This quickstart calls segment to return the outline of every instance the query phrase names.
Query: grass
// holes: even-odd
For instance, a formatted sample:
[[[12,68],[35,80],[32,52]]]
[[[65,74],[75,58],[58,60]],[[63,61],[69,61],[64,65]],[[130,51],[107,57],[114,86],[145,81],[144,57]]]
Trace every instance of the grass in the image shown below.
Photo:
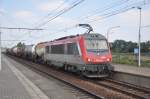
[[[132,53],[112,53],[113,55],[113,61],[112,62],[116,64],[125,64],[130,65],[137,66],[137,58],[136,60],[137,57]],[[150,56],[146,56],[142,54],[141,57],[141,66],[146,67],[150,67]]]

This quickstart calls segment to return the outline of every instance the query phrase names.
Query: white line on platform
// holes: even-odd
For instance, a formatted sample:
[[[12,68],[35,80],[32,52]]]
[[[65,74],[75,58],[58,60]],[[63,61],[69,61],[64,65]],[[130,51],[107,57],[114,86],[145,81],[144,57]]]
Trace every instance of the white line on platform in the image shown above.
[[[23,74],[14,66],[5,58],[4,59],[5,62],[13,72],[15,75],[23,85],[25,88],[29,93],[32,98],[33,99],[51,99],[46,95],[33,83]]]

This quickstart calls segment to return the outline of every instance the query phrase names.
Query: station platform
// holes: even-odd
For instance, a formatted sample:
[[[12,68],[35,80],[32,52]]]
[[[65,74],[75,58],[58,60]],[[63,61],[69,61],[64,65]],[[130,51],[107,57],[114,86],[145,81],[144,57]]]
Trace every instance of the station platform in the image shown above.
[[[144,67],[133,66],[121,64],[113,64],[114,68],[114,71],[125,73],[136,75],[141,76],[150,77],[150,68]]]
[[[8,56],[4,54],[2,54],[2,68],[0,72],[0,99],[93,99],[91,96],[85,93],[79,91],[79,90],[72,87],[50,76],[45,75],[37,72],[30,68],[24,64],[15,60]]]
[[[32,82],[21,73],[7,58],[2,55],[2,64],[0,72],[0,99],[50,99],[43,93],[42,92],[39,88],[35,86]]]

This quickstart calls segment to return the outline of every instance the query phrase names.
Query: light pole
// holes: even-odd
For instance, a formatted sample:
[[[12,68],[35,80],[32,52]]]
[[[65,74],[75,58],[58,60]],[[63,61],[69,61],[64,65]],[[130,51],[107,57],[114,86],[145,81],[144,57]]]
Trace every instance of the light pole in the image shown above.
[[[1,28],[0,30],[0,72],[2,68],[1,57]],[[0,13],[2,13],[1,11]],[[1,26],[1,25],[0,24],[0,26]]]
[[[1,30],[0,32],[0,72],[2,68],[1,57]]]
[[[110,31],[116,28],[120,28],[120,26],[116,26],[108,28],[107,33],[107,40],[109,43],[109,35]]]
[[[1,57],[1,28],[0,30],[0,72],[2,68]],[[2,13],[1,11],[0,13]],[[1,27],[1,23],[0,25]]]
[[[138,51],[139,51],[138,54],[138,65],[140,68],[141,64],[141,43],[140,45],[141,41],[141,10],[142,8],[141,7],[137,7],[138,10],[139,8],[139,27],[138,40],[138,48],[139,46]]]

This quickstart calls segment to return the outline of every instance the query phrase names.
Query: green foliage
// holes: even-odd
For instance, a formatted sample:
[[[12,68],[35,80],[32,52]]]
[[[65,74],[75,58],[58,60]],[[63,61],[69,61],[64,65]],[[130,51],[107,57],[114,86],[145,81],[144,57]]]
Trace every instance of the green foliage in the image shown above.
[[[112,43],[111,44],[113,56],[113,61],[111,62],[118,64],[125,64],[130,65],[137,66],[137,58],[139,58],[135,56],[133,52],[134,52],[134,48],[138,48],[138,47],[137,43],[129,41],[129,42],[122,40],[117,40]],[[141,59],[141,64],[142,66],[146,66],[150,67],[150,41],[146,41],[148,42],[141,42],[141,54],[142,52]]]
[[[25,44],[20,42],[17,44],[17,47],[24,48],[25,46]]]
[[[112,50],[113,52],[126,53],[133,53],[134,52],[134,48],[137,48],[138,47],[137,43],[129,41],[128,42],[123,40],[116,40],[111,44],[112,46]],[[141,51],[142,53],[146,53],[150,52],[150,41],[146,41],[148,42],[142,42],[141,45]]]
[[[113,55],[113,59],[112,57],[113,61],[112,62],[116,64],[125,64],[129,65],[136,66],[138,65],[137,60],[138,56],[137,58],[133,53],[112,53]],[[146,56],[143,54],[142,53],[141,59],[141,63],[142,67],[150,67],[150,56]]]
[[[142,42],[141,45],[141,51],[144,52],[150,52],[150,41],[146,41],[148,42]]]

